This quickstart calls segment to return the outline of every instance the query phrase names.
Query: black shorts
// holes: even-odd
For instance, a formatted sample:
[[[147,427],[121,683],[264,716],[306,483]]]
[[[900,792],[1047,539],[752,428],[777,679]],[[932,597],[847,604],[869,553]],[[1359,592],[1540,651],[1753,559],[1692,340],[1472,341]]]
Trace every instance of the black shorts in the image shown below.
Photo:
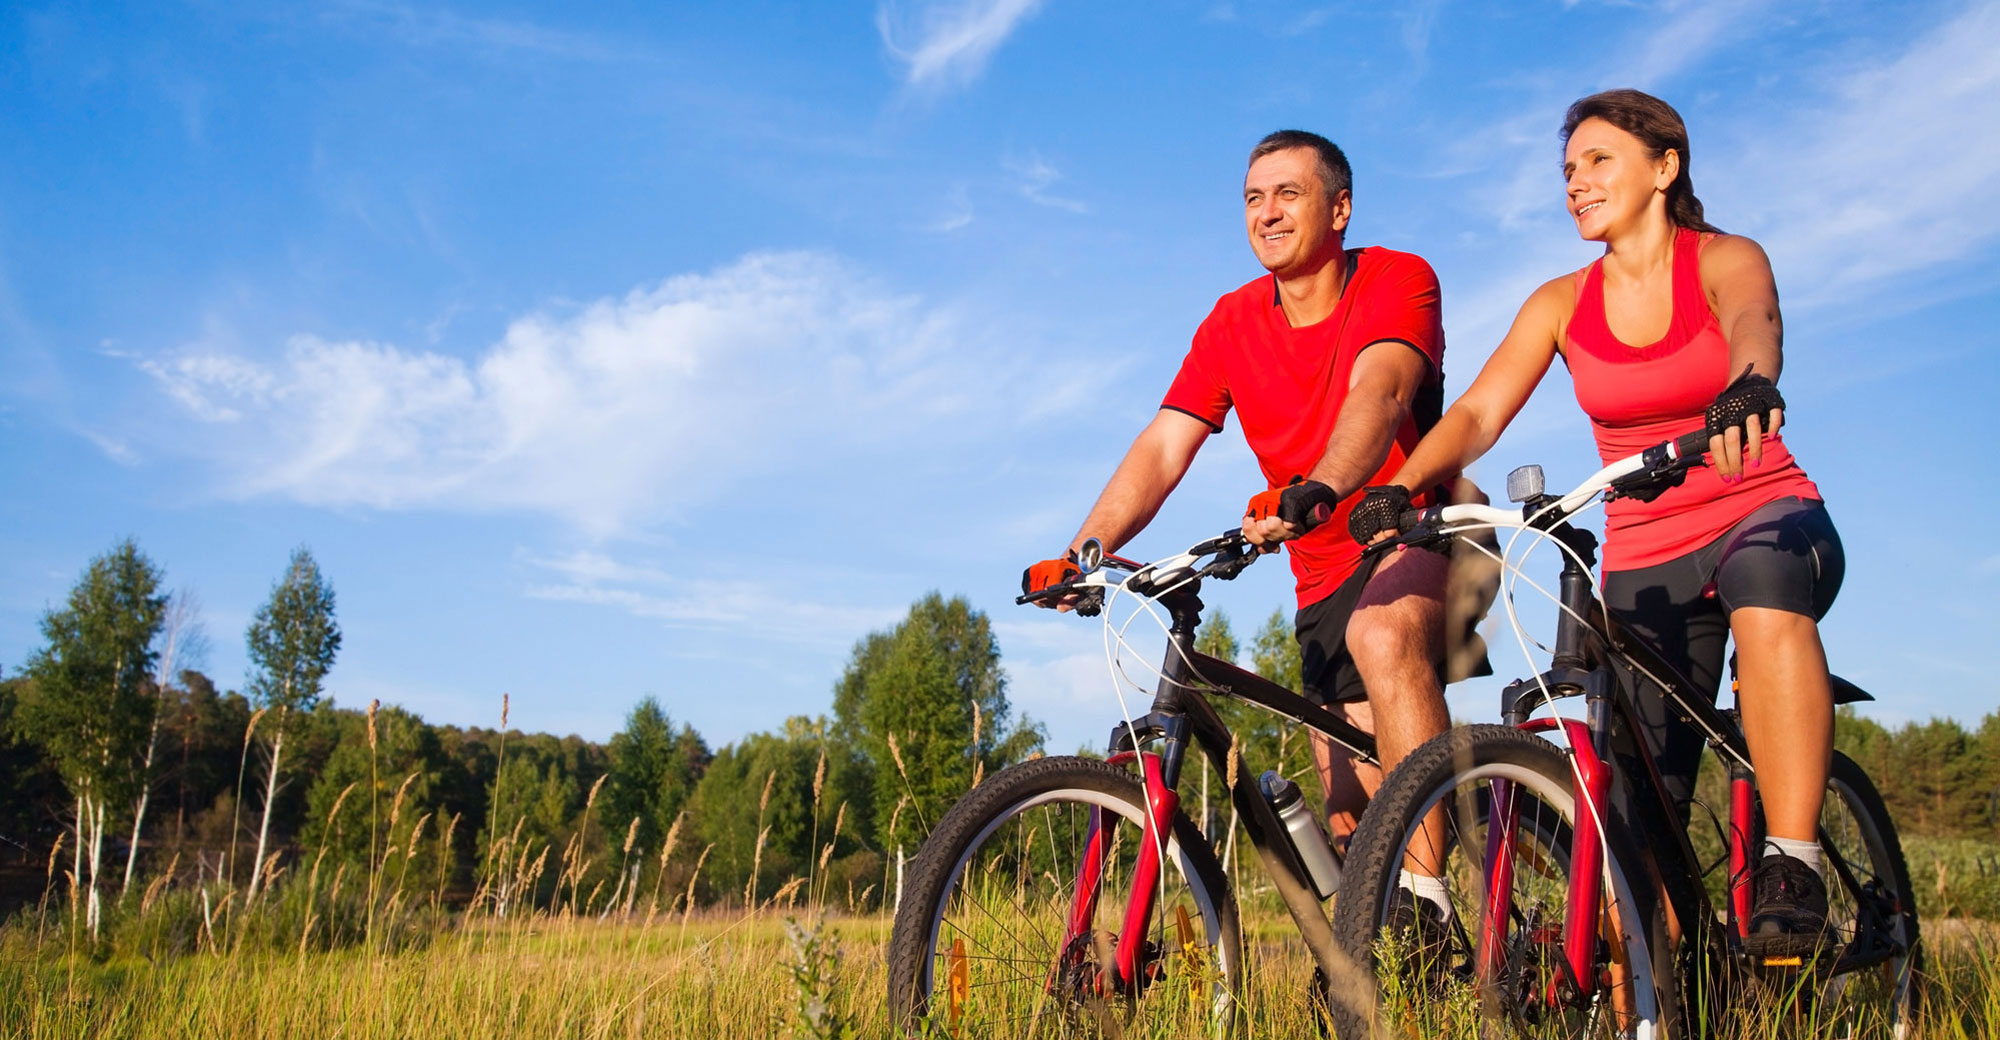
[[[1772,608],[1821,619],[1831,606],[1844,577],[1844,557],[1838,535],[1822,503],[1788,497],[1761,507],[1705,547],[1655,566],[1604,574],[1603,589],[1607,609],[1694,684],[1693,694],[1714,703],[1718,696],[1731,611],[1744,607]],[[1703,741],[1693,728],[1673,717],[1656,687],[1640,682],[1635,706],[1654,746],[1664,749],[1657,763],[1669,793],[1686,816]]]
[[[1309,700],[1322,706],[1368,699],[1365,685],[1346,644],[1346,631],[1363,591],[1382,560],[1386,558],[1385,554],[1363,559],[1355,572],[1328,597],[1302,608],[1296,613],[1295,628],[1301,654],[1301,692]],[[1443,661],[1434,662],[1442,672]]]

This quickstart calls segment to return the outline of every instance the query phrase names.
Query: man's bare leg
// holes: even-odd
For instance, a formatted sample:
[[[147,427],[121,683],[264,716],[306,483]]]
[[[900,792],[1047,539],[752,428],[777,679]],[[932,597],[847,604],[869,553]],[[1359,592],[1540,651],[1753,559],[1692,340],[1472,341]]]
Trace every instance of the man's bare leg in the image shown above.
[[[1378,755],[1385,771],[1392,770],[1405,756],[1449,727],[1450,720],[1435,664],[1442,655],[1444,611],[1443,598],[1449,566],[1448,557],[1422,549],[1402,549],[1382,562],[1364,589],[1346,633],[1346,644],[1366,687],[1374,721]],[[1445,829],[1444,814],[1440,810],[1428,816],[1406,859],[1406,870],[1435,877],[1440,873]]]
[[[1311,747],[1316,770],[1320,778],[1330,837],[1336,848],[1344,848],[1369,800],[1380,786],[1384,775],[1379,767],[1360,763],[1344,749],[1337,748],[1331,739],[1317,733],[1312,733]],[[1373,712],[1366,701],[1333,704],[1329,709],[1366,733],[1374,733]]]

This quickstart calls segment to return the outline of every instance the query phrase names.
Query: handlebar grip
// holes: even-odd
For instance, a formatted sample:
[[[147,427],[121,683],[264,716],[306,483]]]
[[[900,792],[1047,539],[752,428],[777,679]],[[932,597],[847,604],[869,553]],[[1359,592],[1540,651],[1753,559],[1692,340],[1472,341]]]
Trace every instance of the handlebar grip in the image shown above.
[[[1708,451],[1710,434],[1705,427],[1679,437],[1673,442],[1677,458],[1686,459],[1698,463],[1703,455]]]
[[[1422,521],[1424,514],[1424,510],[1413,509],[1400,512],[1397,521],[1397,529],[1401,532],[1408,532]]]

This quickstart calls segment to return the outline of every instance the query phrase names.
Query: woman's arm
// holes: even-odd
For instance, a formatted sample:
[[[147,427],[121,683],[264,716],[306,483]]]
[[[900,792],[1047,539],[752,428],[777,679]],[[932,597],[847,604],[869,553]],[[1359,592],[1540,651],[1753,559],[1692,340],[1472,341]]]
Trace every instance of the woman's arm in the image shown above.
[[[1573,306],[1573,276],[1565,275],[1542,285],[1523,305],[1509,331],[1470,386],[1421,441],[1391,482],[1412,490],[1429,487],[1455,475],[1490,448],[1532,394],[1554,358],[1560,330]]]
[[[1767,256],[1757,243],[1746,237],[1722,234],[1703,247],[1699,265],[1703,286],[1729,347],[1729,381],[1749,372],[1777,382],[1782,368],[1782,322],[1776,287]],[[1756,465],[1761,461],[1762,434],[1778,432],[1783,420],[1782,409],[1773,409],[1764,417],[1753,416],[1746,420],[1744,437],[1731,430],[1728,436],[1711,438],[1711,455],[1716,469],[1725,480],[1740,477],[1745,464]]]

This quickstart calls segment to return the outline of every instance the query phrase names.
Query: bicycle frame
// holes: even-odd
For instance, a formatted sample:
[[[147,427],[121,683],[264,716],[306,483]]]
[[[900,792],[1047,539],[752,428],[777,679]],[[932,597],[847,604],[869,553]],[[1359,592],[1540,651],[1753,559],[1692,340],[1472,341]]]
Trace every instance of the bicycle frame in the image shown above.
[[[1222,694],[1258,706],[1322,734],[1364,762],[1377,763],[1373,738],[1333,712],[1234,664],[1195,651],[1192,644],[1202,605],[1195,579],[1156,599],[1171,617],[1168,653],[1149,713],[1114,728],[1109,749],[1112,763],[1139,763],[1146,791],[1148,812],[1113,959],[1116,977],[1105,981],[1120,988],[1137,988],[1165,850],[1165,835],[1179,806],[1177,783],[1190,743],[1198,746],[1225,778],[1236,775],[1228,794],[1249,839],[1327,977],[1336,977],[1338,962],[1329,921],[1287,831],[1258,788],[1251,769],[1230,770],[1231,733],[1206,698]],[[1093,810],[1060,950],[1067,951],[1085,933],[1097,909],[1107,850],[1102,839],[1103,810]]]
[[[1609,618],[1591,591],[1590,568],[1595,565],[1596,537],[1559,522],[1548,533],[1567,547],[1558,598],[1562,603],[1551,669],[1534,678],[1510,684],[1502,693],[1503,721],[1526,731],[1547,734],[1571,753],[1578,803],[1573,831],[1567,908],[1561,932],[1566,978],[1552,979],[1542,998],[1552,1004],[1592,998],[1603,984],[1594,966],[1607,839],[1620,832],[1638,837],[1620,852],[1646,868],[1650,886],[1635,886],[1634,896],[1644,904],[1663,893],[1675,918],[1701,942],[1718,944],[1732,956],[1741,956],[1749,919],[1750,873],[1760,839],[1756,822],[1754,772],[1740,727],[1646,644]],[[1728,767],[1730,793],[1728,927],[1720,932],[1707,924],[1716,920],[1687,829],[1658,772],[1656,750],[1637,723],[1632,703],[1641,682],[1653,685],[1682,723],[1693,726]],[[1495,827],[1489,827],[1485,863],[1487,905],[1475,966],[1481,983],[1493,980],[1501,967],[1503,928],[1511,913],[1513,835],[1520,811],[1507,780],[1490,783]],[[1894,957],[1894,945],[1870,934],[1858,935],[1832,968],[1838,973]],[[1585,719],[1528,718],[1540,704],[1580,694],[1586,702]],[[1852,872],[1822,832],[1830,869],[1849,891],[1862,892]],[[1836,679],[1837,702],[1868,698],[1857,688]]]

